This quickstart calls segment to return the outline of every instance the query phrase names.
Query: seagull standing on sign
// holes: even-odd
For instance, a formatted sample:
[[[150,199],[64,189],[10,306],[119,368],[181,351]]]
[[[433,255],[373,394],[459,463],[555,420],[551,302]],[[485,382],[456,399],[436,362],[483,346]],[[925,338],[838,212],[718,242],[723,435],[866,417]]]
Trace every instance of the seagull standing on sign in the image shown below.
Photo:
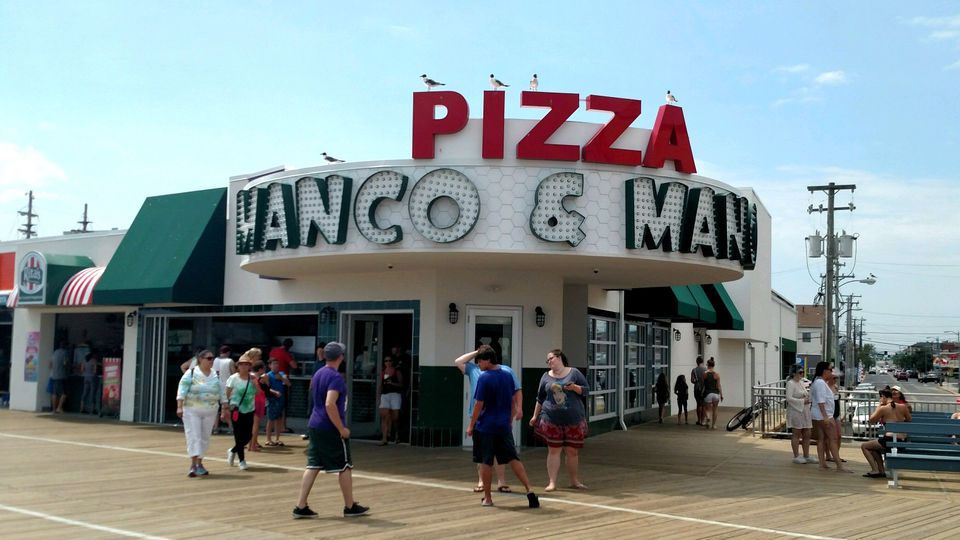
[[[343,163],[344,161],[345,160],[341,160],[329,155],[325,152],[321,153],[327,163]]]
[[[672,105],[677,103],[677,100],[670,90],[668,90],[666,94],[665,99],[666,103]]]
[[[439,82],[432,79],[428,78],[426,74],[422,74],[421,79],[423,83],[429,91],[434,87],[441,86],[445,86],[445,84]]]
[[[539,83],[538,79],[537,74],[533,74],[533,77],[530,82],[529,89],[532,91],[537,91]]]
[[[493,89],[496,90],[503,88],[509,87],[509,85],[503,83],[499,80],[495,78],[493,74],[490,74],[490,83]]]

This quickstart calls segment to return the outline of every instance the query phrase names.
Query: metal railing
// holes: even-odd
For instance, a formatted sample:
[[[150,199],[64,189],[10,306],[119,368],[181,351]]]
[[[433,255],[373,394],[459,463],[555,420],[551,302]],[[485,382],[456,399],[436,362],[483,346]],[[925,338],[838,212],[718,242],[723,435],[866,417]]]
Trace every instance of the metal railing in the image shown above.
[[[755,416],[751,426],[746,427],[755,435],[766,437],[790,437],[790,432],[786,427],[786,395],[785,380],[754,386],[754,409],[759,411]],[[878,436],[878,426],[869,424],[868,419],[879,404],[878,390],[852,390],[840,389],[840,417],[843,439],[858,440],[874,438]],[[945,412],[952,413],[958,410],[958,403],[953,400],[945,401],[952,396],[941,393],[911,393],[905,395],[912,412]]]

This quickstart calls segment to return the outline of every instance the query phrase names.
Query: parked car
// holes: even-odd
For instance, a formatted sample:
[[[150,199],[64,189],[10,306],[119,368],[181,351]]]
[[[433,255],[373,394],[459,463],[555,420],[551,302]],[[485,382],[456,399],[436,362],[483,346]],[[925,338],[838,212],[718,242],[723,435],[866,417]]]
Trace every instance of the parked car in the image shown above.
[[[877,374],[877,370],[875,369],[870,369],[868,372],[868,374],[872,375],[876,375]]]
[[[919,375],[917,371],[912,369],[908,369],[910,370],[907,370],[907,381],[911,378],[915,378],[919,379]]]
[[[868,420],[875,408],[875,405],[864,402],[855,404],[851,419],[851,424],[853,435],[857,437],[864,437],[871,438],[877,436],[878,428],[878,424],[869,424]]]
[[[899,381],[908,381],[909,379],[908,375],[906,371],[898,371],[896,374],[896,379]]]
[[[925,382],[936,382],[934,383],[940,382],[940,374],[931,371],[926,373],[919,377],[918,381],[922,383]]]

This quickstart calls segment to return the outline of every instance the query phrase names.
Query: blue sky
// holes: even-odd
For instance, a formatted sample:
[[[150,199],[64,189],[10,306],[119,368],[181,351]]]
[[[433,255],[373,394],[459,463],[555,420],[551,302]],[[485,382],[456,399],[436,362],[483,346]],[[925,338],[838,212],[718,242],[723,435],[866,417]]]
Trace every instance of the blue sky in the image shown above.
[[[76,226],[87,201],[95,229],[128,227],[145,196],[226,185],[227,177],[276,165],[307,166],[321,164],[321,151],[352,161],[409,157],[411,92],[422,90],[418,77],[423,72],[464,94],[477,117],[489,72],[511,85],[507,117],[536,118],[542,111],[520,110],[517,94],[536,71],[543,90],[640,98],[645,111],[634,126],[649,128],[666,89],[674,91],[683,107],[700,173],[734,185],[754,187],[774,217],[774,287],[796,303],[810,303],[817,287],[808,275],[822,272],[823,260],[804,260],[803,237],[825,227],[824,217],[804,212],[825,197],[808,194],[805,186],[830,182],[857,183],[856,212],[838,214],[838,227],[861,235],[855,274],[875,273],[881,280],[873,287],[851,286],[843,292],[860,293],[866,330],[881,350],[960,330],[959,181],[956,156],[960,151],[960,4],[949,2],[775,2],[605,2],[596,4],[556,2],[364,2],[338,4],[315,2],[35,2],[0,0],[0,240],[15,240],[28,189],[35,190],[40,234],[48,237]],[[574,119],[602,123],[607,117],[580,111]]]

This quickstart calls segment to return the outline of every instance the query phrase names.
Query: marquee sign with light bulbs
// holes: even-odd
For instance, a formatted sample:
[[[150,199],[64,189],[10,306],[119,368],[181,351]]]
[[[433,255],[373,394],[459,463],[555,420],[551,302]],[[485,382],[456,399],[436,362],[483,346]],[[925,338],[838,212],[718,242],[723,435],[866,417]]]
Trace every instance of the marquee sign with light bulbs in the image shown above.
[[[550,112],[540,121],[502,120],[502,92],[486,92],[485,98],[500,106],[484,105],[485,119],[468,121],[465,100],[454,92],[423,92],[414,94],[413,160],[371,163],[344,163],[275,174],[251,183],[236,193],[235,222],[236,253],[260,259],[291,251],[352,253],[400,247],[415,250],[448,249],[482,251],[568,252],[625,256],[642,251],[686,254],[738,262],[742,270],[755,267],[757,240],[756,206],[723,184],[690,173],[696,170],[680,107],[662,106],[653,130],[632,129],[622,111],[640,110],[614,98],[588,96],[587,109],[612,111],[615,117],[605,126],[553,119]],[[523,104],[566,104],[561,116],[578,101],[562,96],[524,92]],[[578,138],[589,143],[557,157],[556,148]],[[627,145],[647,144],[645,153],[612,147],[621,137]],[[436,106],[447,107],[447,117],[434,119]],[[531,145],[529,137],[540,129],[539,143]],[[504,156],[503,147],[516,148],[515,152]],[[493,110],[494,122],[485,116]]]

